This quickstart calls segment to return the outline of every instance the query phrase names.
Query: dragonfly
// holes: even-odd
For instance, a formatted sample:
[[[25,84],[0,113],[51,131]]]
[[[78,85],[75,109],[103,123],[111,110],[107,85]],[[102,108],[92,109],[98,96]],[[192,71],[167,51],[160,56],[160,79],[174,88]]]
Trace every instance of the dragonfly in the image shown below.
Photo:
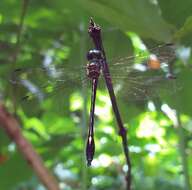
[[[90,23],[90,25],[88,31],[89,34],[95,46],[95,49],[90,50],[87,55],[87,58],[89,62],[89,64],[87,64],[87,75],[90,80],[91,80],[92,86],[91,103],[89,123],[88,134],[87,142],[86,151],[87,162],[88,166],[91,165],[93,158],[95,150],[94,135],[94,118],[95,104],[98,81],[101,72],[102,72],[105,80],[106,87],[107,87],[111,102],[113,110],[119,130],[119,135],[121,136],[124,153],[126,160],[126,161],[128,168],[126,179],[127,189],[131,190],[131,160],[129,155],[129,151],[127,139],[127,132],[125,127],[124,126],[119,109],[114,91],[112,79],[109,68],[104,48],[102,41],[101,32],[101,28],[95,24],[93,20],[91,18]],[[148,60],[148,65],[152,70],[156,70],[160,68],[160,63],[155,57],[151,58],[149,62]],[[167,77],[171,79],[175,78],[170,67],[170,69]]]
[[[128,98],[131,99],[141,100],[159,96],[159,88],[164,87],[165,85],[165,90],[169,92],[172,85],[175,81],[175,76],[173,72],[172,63],[175,58],[175,54],[174,45],[170,43],[156,46],[148,50],[150,54],[141,53],[135,56],[132,56],[121,58],[108,65],[102,43],[93,38],[92,36],[95,47],[87,53],[88,64],[85,66],[72,69],[67,67],[63,68],[57,68],[50,64],[51,60],[46,56],[44,60],[44,68],[19,68],[14,71],[15,80],[10,81],[14,84],[23,86],[27,91],[26,95],[22,96],[22,101],[29,101],[34,98],[37,98],[40,102],[46,97],[53,96],[62,88],[72,88],[73,84],[79,85],[80,80],[84,85],[89,77],[92,88],[91,101],[90,116],[86,151],[87,163],[90,166],[93,159],[95,150],[94,137],[94,117],[96,94],[99,79],[102,74],[104,77],[105,81],[111,100],[113,109],[116,116],[117,122],[120,127],[120,132],[123,137],[123,143],[126,144],[125,136],[126,132],[120,114],[117,104],[114,88],[115,87],[117,93],[123,91]],[[92,20],[89,29],[90,34],[93,34],[94,29],[98,29]],[[48,81],[44,81],[45,74],[49,79]],[[33,78],[37,85],[29,79]],[[131,161],[127,160],[128,164]]]

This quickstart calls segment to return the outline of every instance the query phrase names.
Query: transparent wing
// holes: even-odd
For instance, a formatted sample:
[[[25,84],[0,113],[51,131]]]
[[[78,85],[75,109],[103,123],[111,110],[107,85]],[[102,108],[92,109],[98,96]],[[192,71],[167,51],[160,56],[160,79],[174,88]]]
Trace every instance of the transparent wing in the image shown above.
[[[111,74],[112,79],[115,87],[116,91],[125,95],[131,99],[144,99],[158,96],[160,91],[173,92],[176,90],[173,80],[169,80],[166,76],[169,71],[169,67],[171,63],[175,58],[175,52],[174,48],[172,44],[163,44],[150,49],[146,52],[142,52],[134,56],[125,57],[114,60],[109,62],[109,66]],[[51,64],[43,67],[33,68],[19,68],[15,70],[13,74],[15,79],[10,82],[16,85],[21,93],[19,95],[21,99],[26,101],[31,99],[36,98],[40,101],[48,97],[54,96],[60,92],[64,96],[73,90],[81,89],[83,85],[87,84],[89,80],[86,76],[86,65],[81,67],[77,66],[72,68],[67,65],[63,65],[59,67],[55,65]],[[150,66],[151,55],[155,55],[158,62],[160,66],[153,70]]]
[[[113,82],[114,84],[114,88],[116,89],[116,93],[125,97],[130,101],[131,100],[143,100],[157,98],[166,95],[170,95],[174,93],[178,90],[179,90],[179,86],[177,80],[175,79],[171,79],[167,78],[165,73],[162,71],[155,71],[149,70],[151,71],[144,71],[146,72],[138,71],[133,71],[126,76],[124,74],[123,76],[117,75],[112,75]]]
[[[70,114],[70,101],[71,95],[75,92],[79,92],[81,93],[83,85],[87,85],[87,82],[82,72],[79,72],[75,69],[69,69],[68,70],[66,66],[65,71],[63,71],[56,75],[52,75],[44,68],[37,68],[16,69],[11,80],[11,82],[15,92],[14,96],[16,97],[17,107],[21,107],[25,112],[28,115],[32,116],[36,115],[41,114],[43,110],[49,110],[53,112],[58,114],[65,115]],[[76,109],[75,113],[79,111]],[[72,70],[72,73],[68,72]]]
[[[130,100],[134,99],[135,100],[141,100],[154,98],[163,95],[169,95],[176,92],[180,87],[173,73],[173,66],[175,58],[176,58],[175,53],[175,47],[171,44],[164,44],[150,49],[148,53],[144,52],[137,55],[133,57],[127,57],[119,59],[118,61],[110,65],[111,76],[115,87],[116,91],[126,97]]]
[[[66,68],[58,68],[51,66],[52,67],[42,68],[20,68],[16,69],[13,73],[13,78],[12,76],[11,83],[16,86],[19,90],[24,89],[25,93],[21,94],[20,98],[22,99],[20,100],[25,100],[35,98],[39,99],[40,101],[48,97],[53,96],[60,91],[65,91],[79,87],[82,85],[86,85],[85,70],[85,68],[79,68],[77,69],[65,67]]]
[[[151,64],[155,63],[153,62],[158,62],[160,67],[155,69],[160,69],[164,66],[166,65],[168,66],[176,57],[174,44],[162,44],[147,50],[148,51],[142,51],[136,55],[134,56],[130,56],[116,59],[109,61],[110,66],[110,70],[114,71],[112,72],[119,71],[120,71],[124,73],[129,72],[134,69],[135,69],[135,66],[143,66],[141,65],[148,67],[148,69],[153,68]],[[139,67],[142,71],[144,68]]]

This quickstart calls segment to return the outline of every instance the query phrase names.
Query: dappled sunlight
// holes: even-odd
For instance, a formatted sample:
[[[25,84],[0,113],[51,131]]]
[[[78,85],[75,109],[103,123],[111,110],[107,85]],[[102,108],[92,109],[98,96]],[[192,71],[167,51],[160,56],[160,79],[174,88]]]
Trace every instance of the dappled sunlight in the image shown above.
[[[115,133],[114,127],[112,126],[103,125],[105,126],[103,127],[102,128],[103,132],[107,134],[114,135]]]
[[[137,146],[131,145],[129,147],[129,151],[135,153],[141,153],[142,151],[141,147]]]
[[[135,54],[137,54],[142,51],[143,53],[144,51],[147,55],[147,48],[144,43],[143,43],[141,39],[136,33],[130,32],[126,32],[126,35],[130,36],[132,38],[130,38],[132,41],[135,51],[136,51]]]
[[[74,179],[72,180],[76,179],[77,176],[68,169],[64,168],[63,164],[60,163],[56,165],[54,169],[55,174],[62,180],[70,179],[70,180]]]
[[[3,19],[3,17],[1,13],[0,16],[0,25]]]
[[[176,127],[178,126],[178,120],[176,114],[176,110],[170,108],[167,104],[163,104],[161,107],[162,110],[173,123],[173,126]]]
[[[147,106],[149,110],[150,112],[151,110],[151,112],[156,110],[155,105],[152,101],[148,101],[148,105]]]
[[[95,167],[107,167],[111,165],[113,161],[112,157],[108,156],[110,155],[105,154],[101,154],[97,157],[99,158],[94,159],[92,163],[92,166]]]
[[[103,121],[108,122],[112,120],[112,116],[111,103],[109,96],[104,93],[103,92],[98,90],[97,95],[98,99],[96,101],[95,114]]]
[[[8,151],[11,152],[15,152],[16,148],[16,144],[14,143],[10,143],[8,146]]]
[[[102,145],[106,143],[107,143],[108,139],[106,137],[102,137],[101,139],[100,137],[100,144]]]
[[[110,112],[112,112],[107,108],[109,107],[104,107],[96,106],[95,109],[95,114],[100,118],[101,118],[102,121],[107,121],[111,120],[111,116]]]
[[[114,178],[103,175],[98,175],[97,177],[93,177],[91,181],[94,186],[99,186],[97,187],[101,186],[102,187],[104,185],[110,186],[109,185],[111,186],[113,183],[113,179]]]
[[[31,118],[27,120],[26,120],[25,124],[25,128],[28,130],[33,130],[43,138],[47,140],[49,139],[49,135],[47,130],[46,127],[42,121],[36,118]]]
[[[166,118],[164,117],[165,118],[161,118],[159,122],[159,125],[162,127],[167,126],[171,126],[172,124],[172,122]]]
[[[157,139],[161,139],[164,134],[165,134],[165,130],[164,129],[159,127],[159,124],[148,115],[146,114],[142,120],[141,120],[138,128],[136,133],[138,138],[151,138],[153,137]]]
[[[74,111],[82,109],[83,105],[83,98],[82,97],[79,93],[75,92],[77,93],[73,93],[70,97],[70,110],[73,111]]]
[[[157,175],[157,169],[159,166],[159,161],[158,156],[154,155],[156,154],[149,153],[145,158],[145,163],[146,171],[147,175],[153,176],[151,175]]]
[[[161,151],[161,149],[160,145],[156,144],[146,144],[144,148],[144,149],[148,151],[150,156],[153,156],[157,153]]]

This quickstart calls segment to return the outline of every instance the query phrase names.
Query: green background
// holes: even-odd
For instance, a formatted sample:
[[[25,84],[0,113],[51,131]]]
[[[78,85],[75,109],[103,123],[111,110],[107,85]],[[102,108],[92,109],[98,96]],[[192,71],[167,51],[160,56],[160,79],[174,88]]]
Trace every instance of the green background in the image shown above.
[[[23,133],[42,157],[46,166],[55,174],[60,183],[61,189],[80,189],[84,190],[125,189],[125,182],[124,177],[126,169],[124,156],[122,152],[121,142],[107,92],[102,84],[97,92],[95,130],[96,152],[93,167],[87,168],[84,154],[90,103],[90,86],[85,84],[86,79],[83,72],[86,61],[86,53],[93,46],[87,32],[90,16],[102,27],[102,34],[107,56],[110,60],[135,54],[139,49],[141,39],[147,46],[154,47],[154,45],[173,42],[176,46],[178,56],[174,61],[174,68],[179,86],[175,93],[158,97],[154,99],[150,98],[139,101],[129,99],[125,87],[121,89],[123,93],[117,97],[123,120],[128,131],[129,146],[132,165],[133,189],[138,190],[189,190],[192,179],[192,137],[192,112],[191,97],[192,93],[191,82],[191,58],[183,59],[181,55],[184,47],[188,49],[192,47],[192,0],[155,0],[70,0],[44,0],[40,1],[34,0],[0,0],[0,92],[1,100],[12,113],[16,112],[20,122]],[[17,149],[14,143],[10,141],[4,131],[0,129],[0,190],[43,189],[42,185],[32,170]],[[31,95],[23,85],[11,83],[16,68],[25,68],[24,72],[18,75],[24,80],[28,79],[35,84],[37,88],[48,94],[43,101],[33,97],[28,101],[23,101],[22,96]],[[40,69],[45,59],[45,55],[54,66],[58,67],[62,75],[58,81]],[[175,117],[170,119],[167,114],[163,113],[160,108],[164,103],[176,111]],[[153,101],[156,109],[151,111],[148,105],[149,100]],[[158,87],[158,93],[164,92],[162,87]],[[167,91],[173,91],[170,87],[165,85]],[[111,70],[119,68],[111,65]],[[78,79],[72,82],[68,79]],[[116,78],[113,79],[116,85]]]

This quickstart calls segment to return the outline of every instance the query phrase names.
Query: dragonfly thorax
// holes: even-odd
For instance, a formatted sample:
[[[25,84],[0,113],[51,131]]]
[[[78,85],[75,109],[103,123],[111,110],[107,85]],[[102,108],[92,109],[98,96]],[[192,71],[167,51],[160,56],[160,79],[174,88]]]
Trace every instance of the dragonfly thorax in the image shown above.
[[[87,77],[91,79],[97,79],[99,77],[101,68],[100,63],[98,60],[96,61],[94,61],[88,64],[87,65],[86,69],[87,73]]]
[[[88,78],[93,79],[97,79],[99,77],[101,68],[102,54],[102,52],[101,51],[96,49],[93,49],[89,51],[87,55],[87,58],[89,62],[89,64],[87,64],[87,74]]]

